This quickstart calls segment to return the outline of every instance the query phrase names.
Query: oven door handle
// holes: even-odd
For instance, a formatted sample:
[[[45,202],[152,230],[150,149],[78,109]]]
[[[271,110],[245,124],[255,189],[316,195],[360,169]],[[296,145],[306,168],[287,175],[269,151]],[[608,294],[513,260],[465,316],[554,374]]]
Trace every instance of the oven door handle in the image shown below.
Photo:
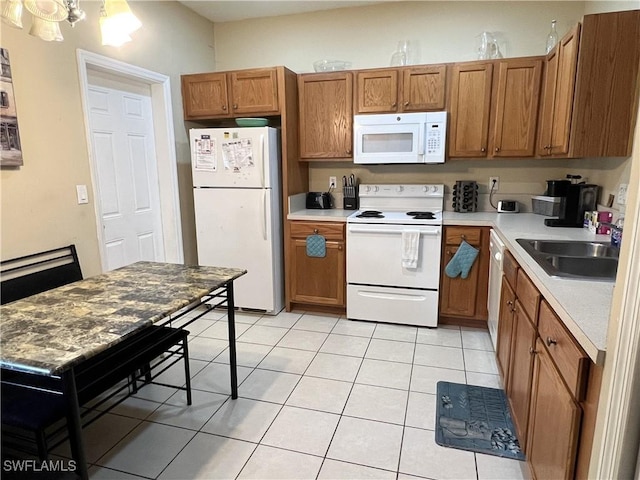
[[[400,229],[394,228],[390,229],[378,228],[366,226],[354,225],[350,225],[348,228],[348,232],[353,233],[370,233],[393,234],[400,234],[406,229]],[[437,236],[441,234],[441,227],[435,227],[427,228],[423,227],[415,228],[407,227],[406,230],[413,230],[417,231],[422,235]]]

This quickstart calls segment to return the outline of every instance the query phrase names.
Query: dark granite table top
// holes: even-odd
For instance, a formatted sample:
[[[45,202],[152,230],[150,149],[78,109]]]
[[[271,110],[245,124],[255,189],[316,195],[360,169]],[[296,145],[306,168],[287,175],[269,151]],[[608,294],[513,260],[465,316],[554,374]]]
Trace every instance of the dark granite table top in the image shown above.
[[[188,266],[164,263],[139,262],[134,264],[1,306],[0,311],[0,367],[45,375],[56,375],[120,341],[127,335],[164,319],[247,272],[243,269]]]

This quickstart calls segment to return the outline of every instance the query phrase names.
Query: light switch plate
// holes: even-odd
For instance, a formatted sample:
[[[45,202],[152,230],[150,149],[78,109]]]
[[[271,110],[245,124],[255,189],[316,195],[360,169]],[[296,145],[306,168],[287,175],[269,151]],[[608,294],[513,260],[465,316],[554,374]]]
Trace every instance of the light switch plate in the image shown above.
[[[86,185],[76,185],[77,199],[78,204],[89,204],[87,187]]]

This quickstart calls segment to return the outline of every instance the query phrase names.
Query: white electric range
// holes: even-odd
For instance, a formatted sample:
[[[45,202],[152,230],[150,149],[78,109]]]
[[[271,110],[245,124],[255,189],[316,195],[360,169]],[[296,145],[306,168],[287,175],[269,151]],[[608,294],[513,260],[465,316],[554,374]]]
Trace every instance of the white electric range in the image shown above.
[[[354,319],[433,327],[437,326],[438,314],[438,296],[442,235],[442,215],[444,196],[444,186],[440,184],[423,184],[419,185],[359,185],[360,210],[347,218],[347,318]]]

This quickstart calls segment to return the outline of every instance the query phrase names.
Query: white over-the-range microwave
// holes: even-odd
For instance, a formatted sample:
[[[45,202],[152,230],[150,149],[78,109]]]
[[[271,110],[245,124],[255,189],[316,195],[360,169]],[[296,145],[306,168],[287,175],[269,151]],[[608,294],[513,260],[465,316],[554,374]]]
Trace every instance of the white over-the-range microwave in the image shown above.
[[[434,112],[362,115],[354,115],[354,164],[411,164],[444,163],[445,159],[445,149],[447,112]]]

